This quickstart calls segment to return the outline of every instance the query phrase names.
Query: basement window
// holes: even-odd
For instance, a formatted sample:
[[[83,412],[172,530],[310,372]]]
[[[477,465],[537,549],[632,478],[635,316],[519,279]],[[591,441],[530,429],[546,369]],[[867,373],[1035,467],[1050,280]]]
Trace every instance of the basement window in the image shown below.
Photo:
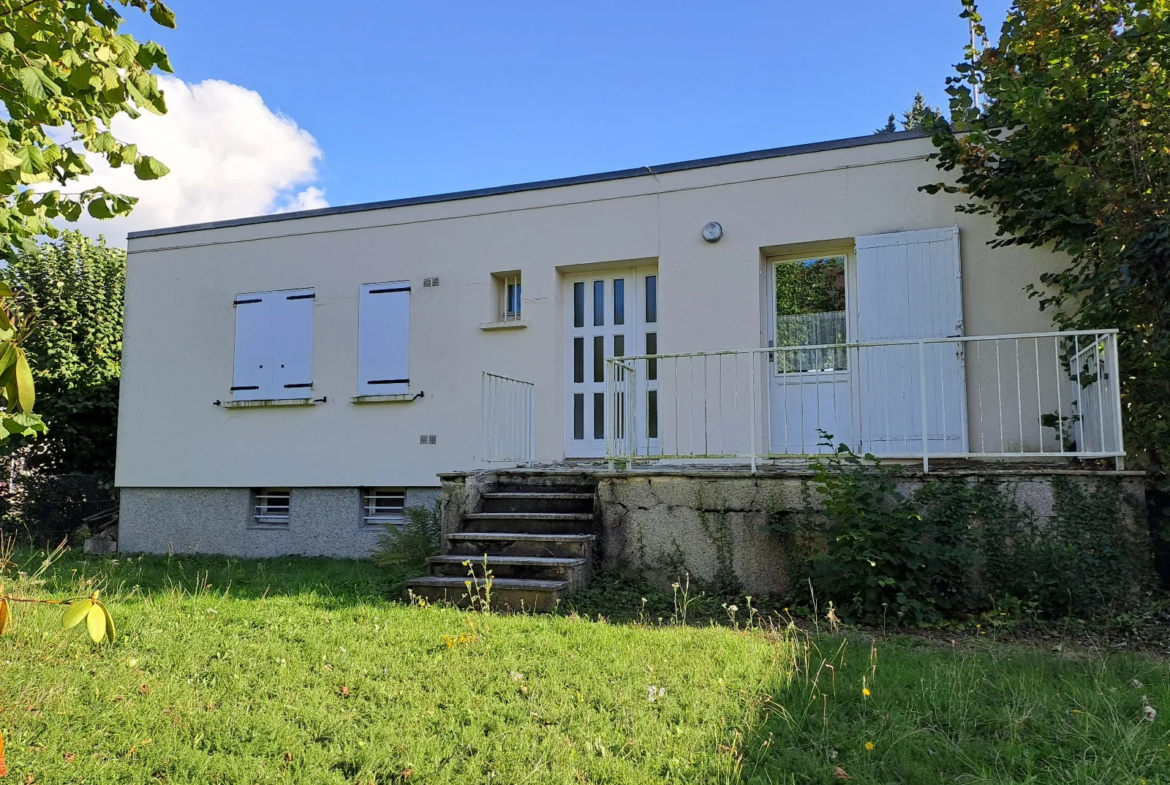
[[[259,525],[288,525],[290,517],[290,491],[286,488],[263,488],[254,491],[253,522]]]
[[[405,525],[405,488],[366,488],[363,493],[363,502],[362,521],[365,526],[381,526],[392,525],[402,531]]]

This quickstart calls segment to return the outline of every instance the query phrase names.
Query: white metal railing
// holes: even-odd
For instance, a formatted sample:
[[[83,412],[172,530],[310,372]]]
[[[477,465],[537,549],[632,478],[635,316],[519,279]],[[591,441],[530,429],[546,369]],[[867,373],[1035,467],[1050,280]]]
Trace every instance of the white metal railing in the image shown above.
[[[728,351],[632,356],[609,359],[606,365],[606,451],[608,460],[665,459],[747,459],[755,470],[758,460],[807,456],[827,451],[822,434],[857,451],[880,457],[921,460],[928,471],[931,458],[1116,458],[1120,466],[1123,452],[1116,329],[827,344]]]
[[[481,399],[482,445],[483,459],[488,462],[531,463],[535,460],[536,423],[535,387],[533,383],[483,371],[481,385]]]

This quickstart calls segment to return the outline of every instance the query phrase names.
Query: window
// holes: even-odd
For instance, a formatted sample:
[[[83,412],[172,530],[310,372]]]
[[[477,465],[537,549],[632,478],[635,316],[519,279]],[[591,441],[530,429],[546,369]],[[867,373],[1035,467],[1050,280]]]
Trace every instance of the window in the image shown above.
[[[503,273],[497,273],[493,274],[496,284],[497,310],[496,316],[500,322],[507,322],[520,321],[522,317],[522,294],[521,275],[519,271]]]
[[[231,391],[235,400],[297,399],[310,397],[312,386],[313,315],[314,293],[312,289],[240,294],[235,299],[236,321],[234,372]]]
[[[409,304],[411,288],[408,281],[368,284],[361,286],[359,308],[359,364],[358,395],[400,395],[409,392]]]
[[[775,266],[776,341],[777,347],[793,347],[846,343],[846,325],[845,256],[778,262]],[[777,354],[776,371],[781,372],[831,371],[847,369],[847,351],[843,347],[782,352]]]
[[[290,491],[286,488],[263,488],[254,491],[253,521],[257,524],[266,525],[285,525],[289,524],[290,502]]]
[[[401,531],[405,524],[405,490],[401,488],[367,488],[363,494],[363,524],[373,526],[394,525]]]

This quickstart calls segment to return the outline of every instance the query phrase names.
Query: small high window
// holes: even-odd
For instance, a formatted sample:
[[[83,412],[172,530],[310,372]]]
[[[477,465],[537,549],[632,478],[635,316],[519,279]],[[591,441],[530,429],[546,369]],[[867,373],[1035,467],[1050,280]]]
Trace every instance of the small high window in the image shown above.
[[[493,274],[496,285],[497,312],[496,316],[499,322],[521,321],[522,317],[522,295],[521,274],[518,270],[510,272]]]
[[[405,524],[405,490],[401,488],[383,488],[366,488],[363,494],[362,522],[366,525],[375,526],[393,525],[402,530]]]
[[[290,491],[286,488],[263,488],[254,491],[253,521],[257,524],[268,525],[285,525],[289,524],[290,504]]]

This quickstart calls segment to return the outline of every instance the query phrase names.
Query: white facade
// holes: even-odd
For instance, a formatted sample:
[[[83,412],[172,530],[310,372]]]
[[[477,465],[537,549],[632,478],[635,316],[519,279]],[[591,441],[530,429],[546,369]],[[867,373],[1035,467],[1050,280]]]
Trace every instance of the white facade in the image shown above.
[[[957,312],[966,336],[1052,330],[1023,288],[1063,262],[1045,249],[989,248],[995,225],[988,219],[954,212],[954,198],[920,192],[917,187],[939,179],[929,139],[909,135],[860,139],[640,172],[394,205],[360,207],[130,236],[117,483],[124,488],[341,488],[437,486],[436,473],[485,467],[481,436],[483,371],[533,383],[536,460],[549,462],[604,454],[593,406],[605,386],[596,384],[592,359],[574,368],[574,339],[587,348],[623,341],[626,354],[645,354],[650,334],[658,354],[766,347],[772,324],[770,258],[839,253],[852,260],[872,252],[873,235],[957,228],[953,300],[918,321],[932,331]],[[236,303],[275,295],[283,299],[275,338],[247,324],[262,303]],[[875,292],[883,278],[849,268],[849,297],[904,307]],[[574,296],[599,282],[606,293],[606,316],[594,325],[591,298],[581,325],[574,322]],[[232,400],[309,398],[308,405],[229,407]],[[849,330],[883,338],[889,323],[868,327],[864,320]],[[717,243],[703,240],[702,227],[715,220],[724,231]],[[616,323],[614,293],[618,279],[625,299],[622,323]],[[648,277],[656,293],[654,321],[648,321]]]

